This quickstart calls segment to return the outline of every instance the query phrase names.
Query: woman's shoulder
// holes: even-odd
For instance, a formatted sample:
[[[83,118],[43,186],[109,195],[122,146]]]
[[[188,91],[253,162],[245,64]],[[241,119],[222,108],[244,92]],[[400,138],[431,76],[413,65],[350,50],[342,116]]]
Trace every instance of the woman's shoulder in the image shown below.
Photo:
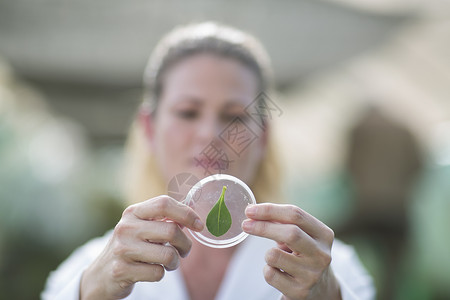
[[[332,267],[337,270],[342,269],[346,269],[347,273],[349,267],[353,267],[357,268],[362,267],[357,253],[353,246],[345,243],[339,239],[335,239],[333,243],[331,251],[332,261]]]
[[[58,269],[64,268],[62,269],[73,267],[77,265],[83,265],[87,263],[90,264],[100,253],[104,248],[111,236],[113,231],[111,230],[100,237],[94,238],[90,240],[86,243],[78,248],[60,265]]]
[[[57,269],[51,272],[47,280],[45,289],[42,295],[42,298],[53,298],[45,296],[56,294],[63,287],[75,279],[81,277],[81,273],[91,264],[104,248],[112,234],[112,230],[109,231],[103,236],[92,239],[77,249],[63,262],[59,265]]]
[[[375,291],[372,278],[361,262],[353,246],[347,244],[337,239],[334,240],[331,252],[332,259],[331,264],[334,274],[340,283],[341,287],[341,292],[343,296],[343,299],[375,299]]]

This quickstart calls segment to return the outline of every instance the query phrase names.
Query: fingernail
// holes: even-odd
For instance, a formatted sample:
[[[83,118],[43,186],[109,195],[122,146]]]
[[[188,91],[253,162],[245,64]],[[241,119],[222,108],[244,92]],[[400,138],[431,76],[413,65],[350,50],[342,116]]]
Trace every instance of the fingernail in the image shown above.
[[[196,230],[200,231],[202,230],[204,226],[203,222],[199,219],[196,219],[194,223],[194,227]]]
[[[245,215],[251,216],[249,215],[253,216],[256,215],[257,208],[256,205],[252,204],[249,204],[246,208],[245,213],[247,214]]]
[[[254,226],[254,222],[250,220],[244,220],[242,224],[242,227],[244,231],[250,231],[252,230]]]

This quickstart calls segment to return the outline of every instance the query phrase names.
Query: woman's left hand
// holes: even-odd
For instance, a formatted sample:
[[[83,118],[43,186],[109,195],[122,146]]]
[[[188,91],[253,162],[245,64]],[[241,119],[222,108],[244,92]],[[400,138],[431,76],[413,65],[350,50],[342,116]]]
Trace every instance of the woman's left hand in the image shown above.
[[[242,226],[244,231],[250,234],[271,239],[277,242],[278,246],[267,251],[265,258],[267,264],[264,269],[265,280],[271,285],[283,293],[285,299],[299,300],[326,299],[341,299],[339,285],[330,267],[331,257],[331,248],[334,238],[334,232],[324,224],[295,205],[283,205],[267,203],[254,205],[248,206],[245,212],[248,219],[243,222]]]

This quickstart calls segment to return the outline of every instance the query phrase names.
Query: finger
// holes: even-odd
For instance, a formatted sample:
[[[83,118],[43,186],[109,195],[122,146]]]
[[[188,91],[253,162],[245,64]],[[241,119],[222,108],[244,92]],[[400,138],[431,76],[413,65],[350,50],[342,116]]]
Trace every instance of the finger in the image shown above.
[[[135,279],[134,282],[139,282],[144,281],[151,282],[160,281],[164,277],[165,273],[164,267],[158,264],[154,264],[136,263],[130,270],[134,276]]]
[[[125,211],[123,215],[132,214],[141,220],[161,220],[166,218],[175,222],[182,226],[184,226],[196,231],[200,231],[203,230],[204,224],[200,219],[200,217],[195,213],[193,209],[182,203],[168,196],[159,196],[137,204],[129,206]]]
[[[130,252],[125,256],[129,258],[130,262],[141,263],[154,264],[158,264],[163,265],[166,270],[174,270],[178,267],[180,262],[179,255],[177,251],[173,246],[169,245],[164,245],[142,242],[139,246],[129,250]]]
[[[302,256],[298,256],[294,254],[288,253],[278,248],[272,248],[267,251],[265,256],[265,260],[267,264],[271,267],[282,270],[286,273],[297,279],[302,279],[308,277],[309,270],[313,268],[315,263],[308,257]]]
[[[139,225],[136,227],[138,228],[136,234],[139,239],[143,241],[162,244],[169,243],[176,248],[181,257],[185,257],[189,252],[192,245],[191,241],[176,223],[172,222],[158,221],[143,221],[139,220]]]
[[[289,224],[282,224],[265,221],[257,221],[248,219],[243,221],[242,227],[245,232],[254,235],[271,239],[275,241],[286,245],[293,251],[302,254],[313,254],[317,249],[317,243],[308,235],[300,229],[297,225]]]
[[[292,250],[284,243],[277,242],[278,247],[282,250],[289,253],[292,253]]]
[[[300,208],[294,205],[284,205],[268,203],[261,203],[263,204],[250,205],[246,208],[245,212],[248,217],[255,220],[262,220],[290,224],[294,224],[300,227],[301,229],[314,238],[321,238],[332,241],[334,237],[332,230],[319,220]]]
[[[301,288],[298,282],[292,277],[286,273],[276,268],[274,268],[266,264],[263,271],[266,282],[272,286],[277,289],[289,298],[296,299],[306,299],[307,295],[307,291]]]
[[[117,261],[113,266],[112,271],[112,275],[118,282],[123,283],[120,285],[125,286],[130,285],[137,282],[142,281],[152,282],[159,281],[164,277],[165,272],[164,267],[159,264],[150,264],[139,262],[131,262]]]

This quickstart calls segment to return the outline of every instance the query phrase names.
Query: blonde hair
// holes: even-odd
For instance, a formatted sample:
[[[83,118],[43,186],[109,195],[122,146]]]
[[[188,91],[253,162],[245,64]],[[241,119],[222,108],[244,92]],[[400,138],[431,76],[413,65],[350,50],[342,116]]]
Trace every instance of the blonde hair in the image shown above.
[[[144,76],[144,85],[145,89],[143,105],[153,113],[156,113],[160,94],[163,87],[163,74],[171,67],[186,57],[201,53],[209,53],[228,58],[235,59],[253,71],[259,82],[260,91],[266,91],[271,88],[272,76],[269,59],[262,45],[252,36],[236,29],[212,22],[203,23],[190,25],[175,29],[165,36],[158,44],[149,59]],[[163,194],[167,194],[167,185],[155,160],[154,156],[149,149],[143,129],[136,118],[131,127],[126,147],[125,196],[128,203],[136,203]],[[272,137],[268,131],[266,151],[256,173],[254,180],[249,184],[258,202],[280,202],[280,169]],[[266,125],[265,130],[270,130]]]

